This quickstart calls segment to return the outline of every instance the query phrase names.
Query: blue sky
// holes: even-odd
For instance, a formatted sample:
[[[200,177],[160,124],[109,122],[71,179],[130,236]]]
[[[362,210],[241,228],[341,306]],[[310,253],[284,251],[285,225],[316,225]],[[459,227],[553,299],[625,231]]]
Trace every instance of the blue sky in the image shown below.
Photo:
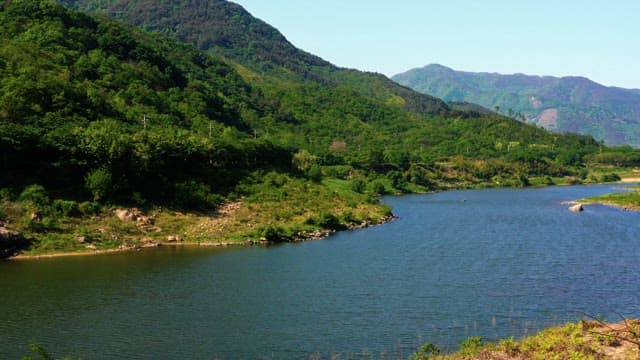
[[[458,70],[559,76],[580,75],[609,86],[640,88],[640,0],[465,0],[398,0],[392,1],[362,0],[232,0],[244,7],[255,16],[278,28],[294,45],[340,66],[382,73],[389,76],[432,63],[438,63]]]

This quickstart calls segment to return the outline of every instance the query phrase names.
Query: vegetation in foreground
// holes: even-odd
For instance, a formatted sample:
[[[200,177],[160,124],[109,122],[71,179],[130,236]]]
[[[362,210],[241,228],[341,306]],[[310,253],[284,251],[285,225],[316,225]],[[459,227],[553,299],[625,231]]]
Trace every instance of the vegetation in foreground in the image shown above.
[[[581,321],[577,323],[569,323],[563,326],[549,328],[533,336],[517,341],[512,338],[501,341],[497,343],[483,344],[480,337],[471,337],[462,342],[460,350],[452,355],[441,355],[438,347],[431,343],[424,344],[421,349],[412,356],[412,360],[424,360],[429,359],[452,360],[464,359],[469,360],[522,360],[526,359],[541,360],[555,359],[560,360],[579,360],[602,359],[627,360],[640,358],[640,320],[626,320],[617,324],[608,324],[598,321]]]

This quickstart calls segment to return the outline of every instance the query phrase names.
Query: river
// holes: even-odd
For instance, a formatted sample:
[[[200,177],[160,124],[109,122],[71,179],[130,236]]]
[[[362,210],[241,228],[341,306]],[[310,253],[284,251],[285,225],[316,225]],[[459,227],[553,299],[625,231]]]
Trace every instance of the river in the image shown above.
[[[28,353],[28,343],[36,342],[57,356],[70,355],[87,359],[231,359],[328,357],[337,353],[342,358],[406,358],[421,342],[430,341],[451,352],[461,339],[477,334],[487,340],[511,336],[520,337],[552,324],[578,320],[583,316],[600,316],[616,322],[621,315],[640,317],[640,213],[591,204],[580,214],[570,213],[564,201],[620,190],[617,185],[461,191],[383,198],[400,218],[389,224],[355,231],[341,232],[325,240],[279,246],[224,249],[185,247],[167,247],[125,254],[0,262],[0,359],[17,359]]]

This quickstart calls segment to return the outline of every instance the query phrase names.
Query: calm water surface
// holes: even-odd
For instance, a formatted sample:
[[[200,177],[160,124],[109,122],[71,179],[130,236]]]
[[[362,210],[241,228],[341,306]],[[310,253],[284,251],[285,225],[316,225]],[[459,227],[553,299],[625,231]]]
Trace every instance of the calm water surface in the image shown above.
[[[391,224],[357,231],[340,233],[327,240],[265,248],[220,249],[166,248],[129,254],[23,261],[0,262],[0,359],[17,359],[26,353],[31,340],[43,345],[58,356],[73,355],[88,359],[202,359],[307,358],[317,352],[326,358],[333,353],[355,358],[368,354],[398,358],[408,356],[421,342],[430,340],[451,351],[459,340],[475,334],[489,340],[512,335],[518,337],[547,325],[576,320],[584,314],[618,320],[620,315],[640,317],[640,214],[602,206],[588,206],[583,214],[571,214],[561,202],[616,190],[613,186],[583,186],[520,190],[483,190],[385,198],[400,218]]]

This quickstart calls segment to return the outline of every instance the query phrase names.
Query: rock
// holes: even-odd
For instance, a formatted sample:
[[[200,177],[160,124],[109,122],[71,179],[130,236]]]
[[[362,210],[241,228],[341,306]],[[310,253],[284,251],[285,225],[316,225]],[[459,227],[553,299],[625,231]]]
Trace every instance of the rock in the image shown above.
[[[576,204],[576,205],[569,207],[569,210],[573,212],[578,213],[584,211],[583,205],[581,204]]]
[[[97,248],[96,246],[92,244],[89,244],[85,246],[86,249],[91,250],[96,250]]]
[[[0,230],[0,258],[10,257],[18,253],[22,249],[28,247],[28,241],[19,232],[11,230],[1,225]]]
[[[141,247],[143,248],[158,247],[162,244],[158,243],[151,239],[147,238],[143,238],[142,241]]]
[[[155,219],[151,216],[146,215],[140,210],[136,208],[130,209],[118,209],[114,210],[114,215],[124,222],[134,222],[137,226],[142,227],[149,227],[155,224]]]
[[[75,236],[75,240],[79,243],[81,244],[86,242],[86,237],[84,236]]]
[[[116,209],[115,211],[114,209],[114,214],[122,221],[133,221],[133,214],[127,209]]]
[[[184,240],[178,235],[170,235],[167,237],[167,241],[170,242],[181,242]]]
[[[31,221],[38,223],[40,223],[42,220],[42,214],[38,211],[37,211],[31,214]]]

